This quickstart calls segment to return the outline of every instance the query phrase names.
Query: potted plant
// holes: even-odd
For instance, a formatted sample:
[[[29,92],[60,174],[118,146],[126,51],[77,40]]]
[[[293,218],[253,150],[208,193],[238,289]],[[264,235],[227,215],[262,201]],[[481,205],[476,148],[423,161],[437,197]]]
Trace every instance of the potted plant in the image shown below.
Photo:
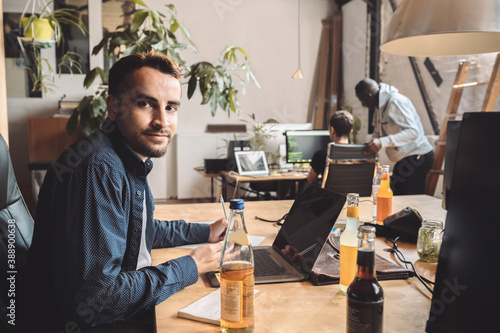
[[[51,7],[54,1],[52,0],[43,7],[38,14],[32,12],[30,16],[24,16],[24,12],[21,21],[23,28],[24,41],[35,40],[47,42],[51,40],[55,40],[58,44],[64,40],[62,30],[62,25],[72,25],[78,28],[85,35],[87,32],[85,25],[79,17],[79,13],[77,10],[69,8],[60,8],[52,10]],[[25,5],[28,6],[31,0]],[[52,39],[52,35],[55,37]]]
[[[26,64],[25,68],[31,83],[31,92],[35,94],[41,93],[46,94],[54,91],[55,87],[54,80],[55,73],[61,73],[62,67],[67,68],[69,73],[82,73],[82,68],[79,61],[80,55],[70,51],[64,52],[56,66],[57,70],[55,72],[48,59],[42,56],[41,49],[51,47],[56,44],[60,47],[64,47],[63,25],[72,25],[78,28],[84,34],[88,33],[86,27],[79,17],[79,12],[73,9],[67,8],[60,8],[52,10],[51,5],[54,1],[50,1],[40,10],[38,14],[32,13],[28,16],[23,16],[21,19],[24,37],[20,38],[25,47],[22,48]],[[26,6],[28,7],[30,0]]]
[[[205,61],[188,65],[181,53],[184,49],[190,48],[196,52],[196,48],[187,29],[179,22],[174,4],[165,5],[169,15],[168,17],[156,10],[149,8],[142,0],[128,0],[140,7],[124,14],[126,16],[133,16],[131,22],[118,26],[115,31],[107,33],[100,42],[93,49],[92,54],[97,55],[102,49],[106,56],[112,59],[117,59],[123,56],[154,50],[167,55],[177,62],[184,70],[188,79],[188,98],[192,97],[198,86],[202,95],[202,104],[209,104],[213,116],[219,107],[229,114],[232,112],[239,113],[241,109],[237,97],[238,92],[233,81],[233,77],[239,78],[240,84],[244,84],[241,72],[248,79],[259,85],[250,69],[247,53],[240,47],[230,46],[225,49],[217,66]],[[102,68],[96,67],[87,74],[83,85],[88,89],[92,86],[95,80],[99,79],[101,83],[98,90],[92,95],[85,96],[74,111],[67,124],[67,130],[71,136],[78,127],[87,135],[99,128],[107,115],[105,99],[107,95],[107,74]],[[179,32],[186,41],[182,43],[178,37]]]

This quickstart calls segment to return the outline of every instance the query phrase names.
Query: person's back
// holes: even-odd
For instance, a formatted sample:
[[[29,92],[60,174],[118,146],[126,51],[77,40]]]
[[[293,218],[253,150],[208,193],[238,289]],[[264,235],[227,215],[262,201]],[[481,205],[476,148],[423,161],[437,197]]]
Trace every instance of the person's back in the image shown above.
[[[331,116],[329,129],[331,142],[338,143],[349,143],[354,121],[353,116],[347,111],[341,110],[336,112]],[[308,173],[307,181],[312,184],[317,184],[319,178],[323,175],[325,168],[327,155],[326,146],[316,152],[313,157],[311,162],[311,166]]]

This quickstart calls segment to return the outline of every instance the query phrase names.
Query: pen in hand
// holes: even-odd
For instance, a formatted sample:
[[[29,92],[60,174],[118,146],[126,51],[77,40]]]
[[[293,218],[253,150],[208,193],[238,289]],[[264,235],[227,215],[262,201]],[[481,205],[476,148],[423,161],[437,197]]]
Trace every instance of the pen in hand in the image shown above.
[[[221,203],[224,216],[224,219],[228,222],[229,222],[227,218],[227,216],[224,204],[224,200],[222,195],[220,195],[220,203]],[[221,235],[221,237],[224,237],[226,233],[226,231],[224,231]]]

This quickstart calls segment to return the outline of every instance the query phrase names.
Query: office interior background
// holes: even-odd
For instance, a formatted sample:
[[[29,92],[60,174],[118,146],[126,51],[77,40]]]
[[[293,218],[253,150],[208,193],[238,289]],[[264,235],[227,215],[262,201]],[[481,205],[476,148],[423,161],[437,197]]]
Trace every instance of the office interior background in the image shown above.
[[[357,141],[363,142],[369,138],[368,112],[355,97],[354,86],[360,80],[369,76],[373,58],[370,52],[370,35],[377,34],[382,36],[393,12],[390,0],[381,0],[380,19],[380,31],[375,29],[367,10],[377,1],[300,0],[300,8],[296,0],[145,0],[147,5],[166,14],[165,4],[174,4],[178,12],[178,18],[189,31],[198,51],[185,50],[183,54],[189,63],[205,60],[216,62],[227,45],[241,46],[248,53],[252,70],[260,84],[260,89],[251,83],[247,83],[245,94],[240,88],[239,99],[242,109],[239,116],[233,113],[229,115],[220,110],[212,117],[209,105],[201,105],[201,96],[198,90],[192,99],[187,99],[187,84],[183,84],[183,97],[177,133],[165,157],[154,160],[155,166],[149,181],[156,200],[209,198],[210,194],[210,181],[194,171],[193,167],[203,165],[203,159],[223,157],[225,140],[232,138],[234,134],[206,133],[207,124],[243,124],[253,113],[258,123],[272,118],[284,126],[311,122],[310,115],[318,103],[316,93],[320,72],[326,70],[320,66],[319,56],[321,47],[322,21],[341,11],[342,17],[341,68],[338,74],[341,78],[342,93],[338,97],[344,105],[351,106],[354,114],[362,121]],[[17,57],[5,57],[5,70],[9,142],[12,159],[18,182],[25,197],[30,193],[31,181],[28,165],[28,118],[50,117],[56,113],[61,98],[78,100],[91,93],[96,87],[85,90],[83,86],[84,75],[65,74],[55,78],[56,92],[38,97],[26,97],[26,73]],[[430,57],[435,72],[430,71],[423,57],[415,58],[436,119],[441,126],[460,60],[472,61],[468,81],[484,82],[489,80],[495,60],[496,53],[466,56]],[[388,54],[381,52],[378,63],[380,81],[393,85],[410,98],[418,110],[426,133],[432,143],[437,136],[431,122],[408,57]],[[120,22],[122,0],[65,0],[65,3],[81,6],[88,2],[89,31],[90,50],[101,40],[103,27],[107,25],[114,29]],[[480,110],[486,89],[484,84],[465,90],[459,106],[459,113]],[[4,18],[7,13],[22,13],[28,0],[2,0]],[[90,66],[103,65],[103,55],[90,57]],[[43,49],[45,56],[55,64],[55,48]],[[304,79],[291,79],[298,66],[298,55]],[[383,152],[379,159],[385,163],[389,162]],[[436,72],[442,80],[439,84],[435,80]],[[438,184],[436,196],[440,195],[441,188]]]

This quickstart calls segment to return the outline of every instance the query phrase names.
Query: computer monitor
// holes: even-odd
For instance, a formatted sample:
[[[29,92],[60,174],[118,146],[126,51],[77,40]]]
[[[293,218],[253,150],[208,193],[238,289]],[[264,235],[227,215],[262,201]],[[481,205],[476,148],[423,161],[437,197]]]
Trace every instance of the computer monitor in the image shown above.
[[[286,140],[286,157],[287,163],[310,163],[315,153],[321,150],[326,150],[330,139],[329,130],[291,130],[285,132]]]
[[[500,232],[499,214],[500,188],[500,154],[498,153],[500,112],[465,112],[459,129],[449,125],[448,130],[453,129],[459,130],[455,145],[456,149],[451,178],[447,183],[452,185],[447,190],[447,213],[444,233],[435,277],[435,281],[426,332],[434,333],[488,332],[497,325],[498,307],[497,299],[500,294],[500,286],[497,282],[499,274],[497,253],[498,249],[498,236]]]
[[[461,120],[449,120],[447,124],[447,135],[445,153],[444,169],[443,180],[442,201],[442,205],[443,209],[447,209],[452,191],[452,182],[455,166],[455,161],[457,157],[456,153],[458,146],[458,142],[460,138],[460,134],[462,122]]]

